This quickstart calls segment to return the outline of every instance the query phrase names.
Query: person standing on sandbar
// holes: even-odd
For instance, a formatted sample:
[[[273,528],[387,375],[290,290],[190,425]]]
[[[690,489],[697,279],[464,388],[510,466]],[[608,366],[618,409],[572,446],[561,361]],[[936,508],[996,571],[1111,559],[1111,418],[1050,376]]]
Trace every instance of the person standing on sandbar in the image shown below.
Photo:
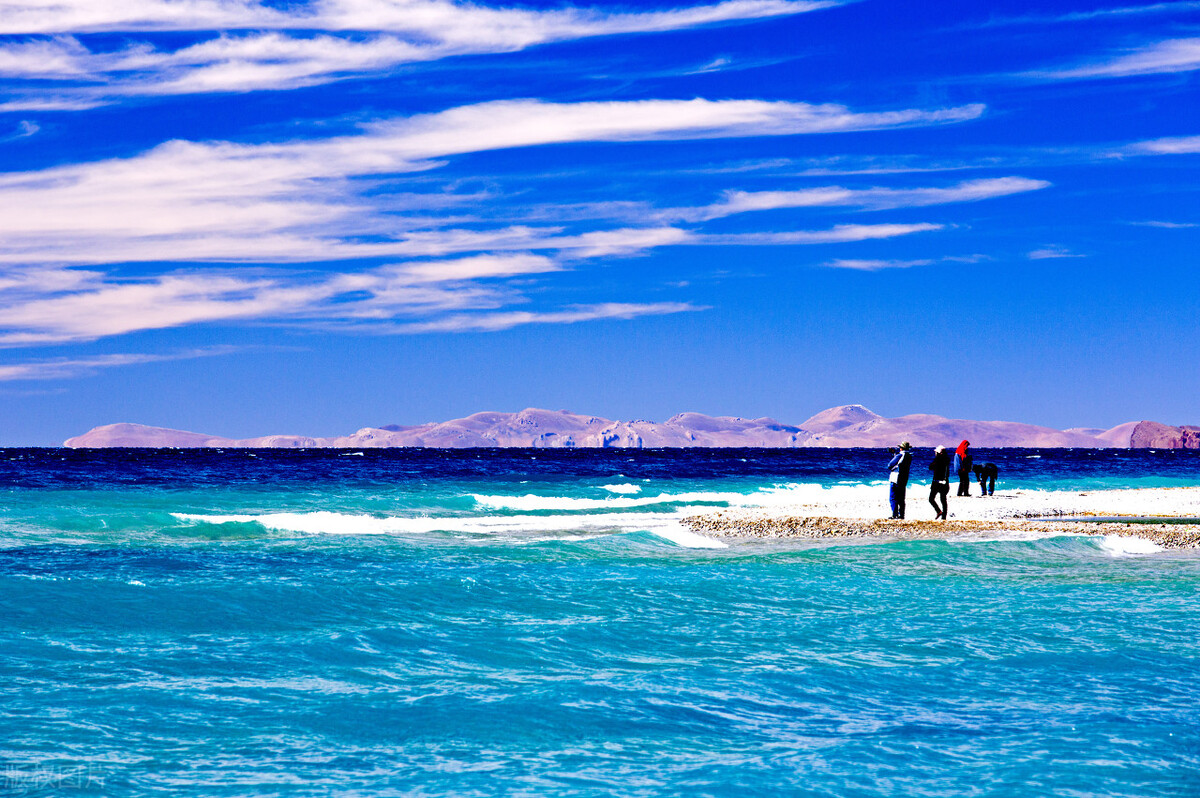
[[[935,510],[935,520],[946,520],[948,516],[948,505],[949,479],[951,463],[950,457],[944,446],[938,446],[935,450],[934,458],[929,467],[933,475],[929,497],[929,502]],[[936,500],[939,495],[941,500],[940,509]]]
[[[905,515],[905,497],[912,456],[910,443],[906,441],[901,443],[898,451],[889,464],[889,497],[893,519],[903,519]]]
[[[952,469],[959,476],[958,496],[970,496],[969,492],[972,470],[973,458],[969,451],[969,441],[963,440],[958,447],[953,458]]]

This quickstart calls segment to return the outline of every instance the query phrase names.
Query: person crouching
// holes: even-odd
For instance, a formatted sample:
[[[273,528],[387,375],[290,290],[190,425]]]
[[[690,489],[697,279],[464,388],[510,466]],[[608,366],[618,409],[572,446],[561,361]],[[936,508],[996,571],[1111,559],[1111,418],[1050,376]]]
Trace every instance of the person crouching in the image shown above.
[[[998,468],[994,463],[988,462],[981,465],[974,465],[973,471],[978,481],[980,487],[981,495],[986,496],[994,495],[995,484],[998,474]]]

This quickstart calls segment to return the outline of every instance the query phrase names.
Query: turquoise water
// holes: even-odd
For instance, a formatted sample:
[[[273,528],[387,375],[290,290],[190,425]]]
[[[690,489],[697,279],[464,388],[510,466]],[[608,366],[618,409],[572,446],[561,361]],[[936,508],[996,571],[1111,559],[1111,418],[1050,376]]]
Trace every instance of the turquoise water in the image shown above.
[[[870,470],[816,452],[767,463],[752,457],[522,453],[335,456],[288,453],[59,454],[6,452],[0,523],[0,794],[269,796],[274,795],[1193,795],[1200,789],[1199,554],[1128,555],[1091,536],[1019,541],[863,543],[767,542],[715,548],[681,534],[670,518],[679,508],[724,506],[767,489],[873,480]],[[1165,461],[1146,454],[1127,475],[1068,463],[1076,487],[1103,478],[1200,484],[1200,458]]]

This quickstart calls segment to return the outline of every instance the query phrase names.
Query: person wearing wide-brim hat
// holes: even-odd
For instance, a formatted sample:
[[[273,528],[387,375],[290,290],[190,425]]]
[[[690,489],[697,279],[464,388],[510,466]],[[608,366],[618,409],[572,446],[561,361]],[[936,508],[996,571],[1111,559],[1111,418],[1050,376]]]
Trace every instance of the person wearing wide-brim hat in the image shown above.
[[[889,464],[889,498],[893,519],[903,519],[905,515],[905,496],[912,456],[911,451],[912,447],[908,441],[904,441],[899,446],[898,450]]]

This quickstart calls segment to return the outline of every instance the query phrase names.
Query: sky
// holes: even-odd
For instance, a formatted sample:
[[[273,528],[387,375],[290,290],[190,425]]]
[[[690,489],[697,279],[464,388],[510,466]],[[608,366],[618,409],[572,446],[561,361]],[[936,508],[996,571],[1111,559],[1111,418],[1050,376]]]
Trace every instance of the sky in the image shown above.
[[[227,436],[347,434],[362,427],[447,420],[483,410],[562,409],[616,419],[662,420],[683,411],[799,422],[827,407],[858,402],[887,417],[915,413],[1098,429],[1137,419],[1200,425],[1200,2],[793,0],[476,4],[432,0],[0,0],[0,446],[53,445],[102,423],[133,422]]]

